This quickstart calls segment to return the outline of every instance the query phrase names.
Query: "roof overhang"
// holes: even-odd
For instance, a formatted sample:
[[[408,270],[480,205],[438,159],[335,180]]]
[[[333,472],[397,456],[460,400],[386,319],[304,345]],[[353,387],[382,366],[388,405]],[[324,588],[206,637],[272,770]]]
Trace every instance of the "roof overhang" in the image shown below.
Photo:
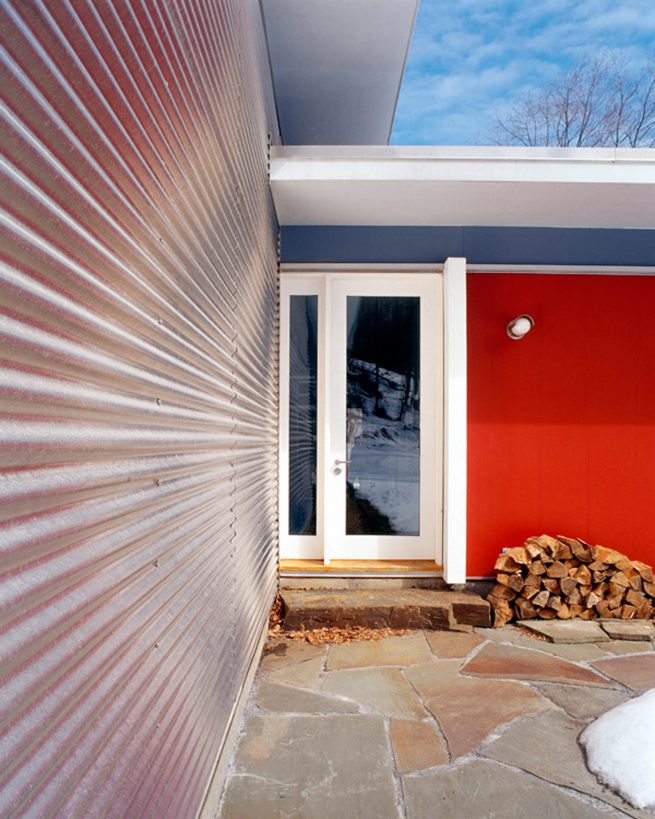
[[[397,99],[419,0],[265,0],[261,0],[282,139],[285,144],[387,144],[390,135]]]
[[[508,226],[522,227],[655,228],[655,149],[587,149],[383,146],[343,147],[282,146],[273,150],[271,169],[271,188],[280,225]]]

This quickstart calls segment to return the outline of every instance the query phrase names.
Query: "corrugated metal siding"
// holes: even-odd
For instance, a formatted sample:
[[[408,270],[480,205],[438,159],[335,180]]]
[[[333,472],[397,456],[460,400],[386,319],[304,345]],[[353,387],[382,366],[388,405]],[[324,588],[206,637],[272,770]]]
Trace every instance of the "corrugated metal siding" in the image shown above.
[[[1,382],[0,541],[2,568],[0,810],[4,816],[192,816],[198,811],[236,698],[274,592],[276,580],[277,316],[276,230],[267,182],[267,118],[263,53],[258,4],[252,0],[117,0],[95,3],[78,0],[0,0],[3,170],[0,294]]]

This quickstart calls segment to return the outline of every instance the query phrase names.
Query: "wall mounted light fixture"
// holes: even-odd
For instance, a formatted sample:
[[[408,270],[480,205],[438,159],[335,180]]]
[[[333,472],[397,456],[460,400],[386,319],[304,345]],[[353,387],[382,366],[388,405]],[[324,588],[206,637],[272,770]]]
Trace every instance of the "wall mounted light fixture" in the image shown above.
[[[510,339],[515,340],[520,340],[531,330],[535,323],[533,318],[527,314],[521,314],[506,325],[506,332]]]

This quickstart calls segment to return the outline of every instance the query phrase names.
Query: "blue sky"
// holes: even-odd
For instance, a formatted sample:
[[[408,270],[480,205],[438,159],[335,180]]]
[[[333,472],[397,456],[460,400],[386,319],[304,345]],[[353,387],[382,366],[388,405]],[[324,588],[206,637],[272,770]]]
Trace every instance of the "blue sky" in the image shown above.
[[[421,0],[414,34],[397,108],[391,142],[395,144],[489,144],[495,111],[500,112],[527,91],[542,87],[557,76],[561,68],[572,65],[584,54],[598,54],[608,50],[624,55],[626,60],[642,65],[648,54],[655,56],[655,0]]]

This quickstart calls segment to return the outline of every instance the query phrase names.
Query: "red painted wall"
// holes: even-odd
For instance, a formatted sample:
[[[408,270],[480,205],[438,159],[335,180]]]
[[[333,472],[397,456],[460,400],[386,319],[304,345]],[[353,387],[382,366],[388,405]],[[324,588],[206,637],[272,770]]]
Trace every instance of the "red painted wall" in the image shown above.
[[[519,545],[532,533],[568,534],[618,549],[633,558],[655,564],[655,277],[509,274],[469,274],[468,279],[469,343],[468,360],[469,397],[468,460],[468,576],[486,576],[492,574],[494,559],[502,547]],[[522,341],[512,341],[505,334],[506,322],[524,312],[532,315],[536,326]]]

